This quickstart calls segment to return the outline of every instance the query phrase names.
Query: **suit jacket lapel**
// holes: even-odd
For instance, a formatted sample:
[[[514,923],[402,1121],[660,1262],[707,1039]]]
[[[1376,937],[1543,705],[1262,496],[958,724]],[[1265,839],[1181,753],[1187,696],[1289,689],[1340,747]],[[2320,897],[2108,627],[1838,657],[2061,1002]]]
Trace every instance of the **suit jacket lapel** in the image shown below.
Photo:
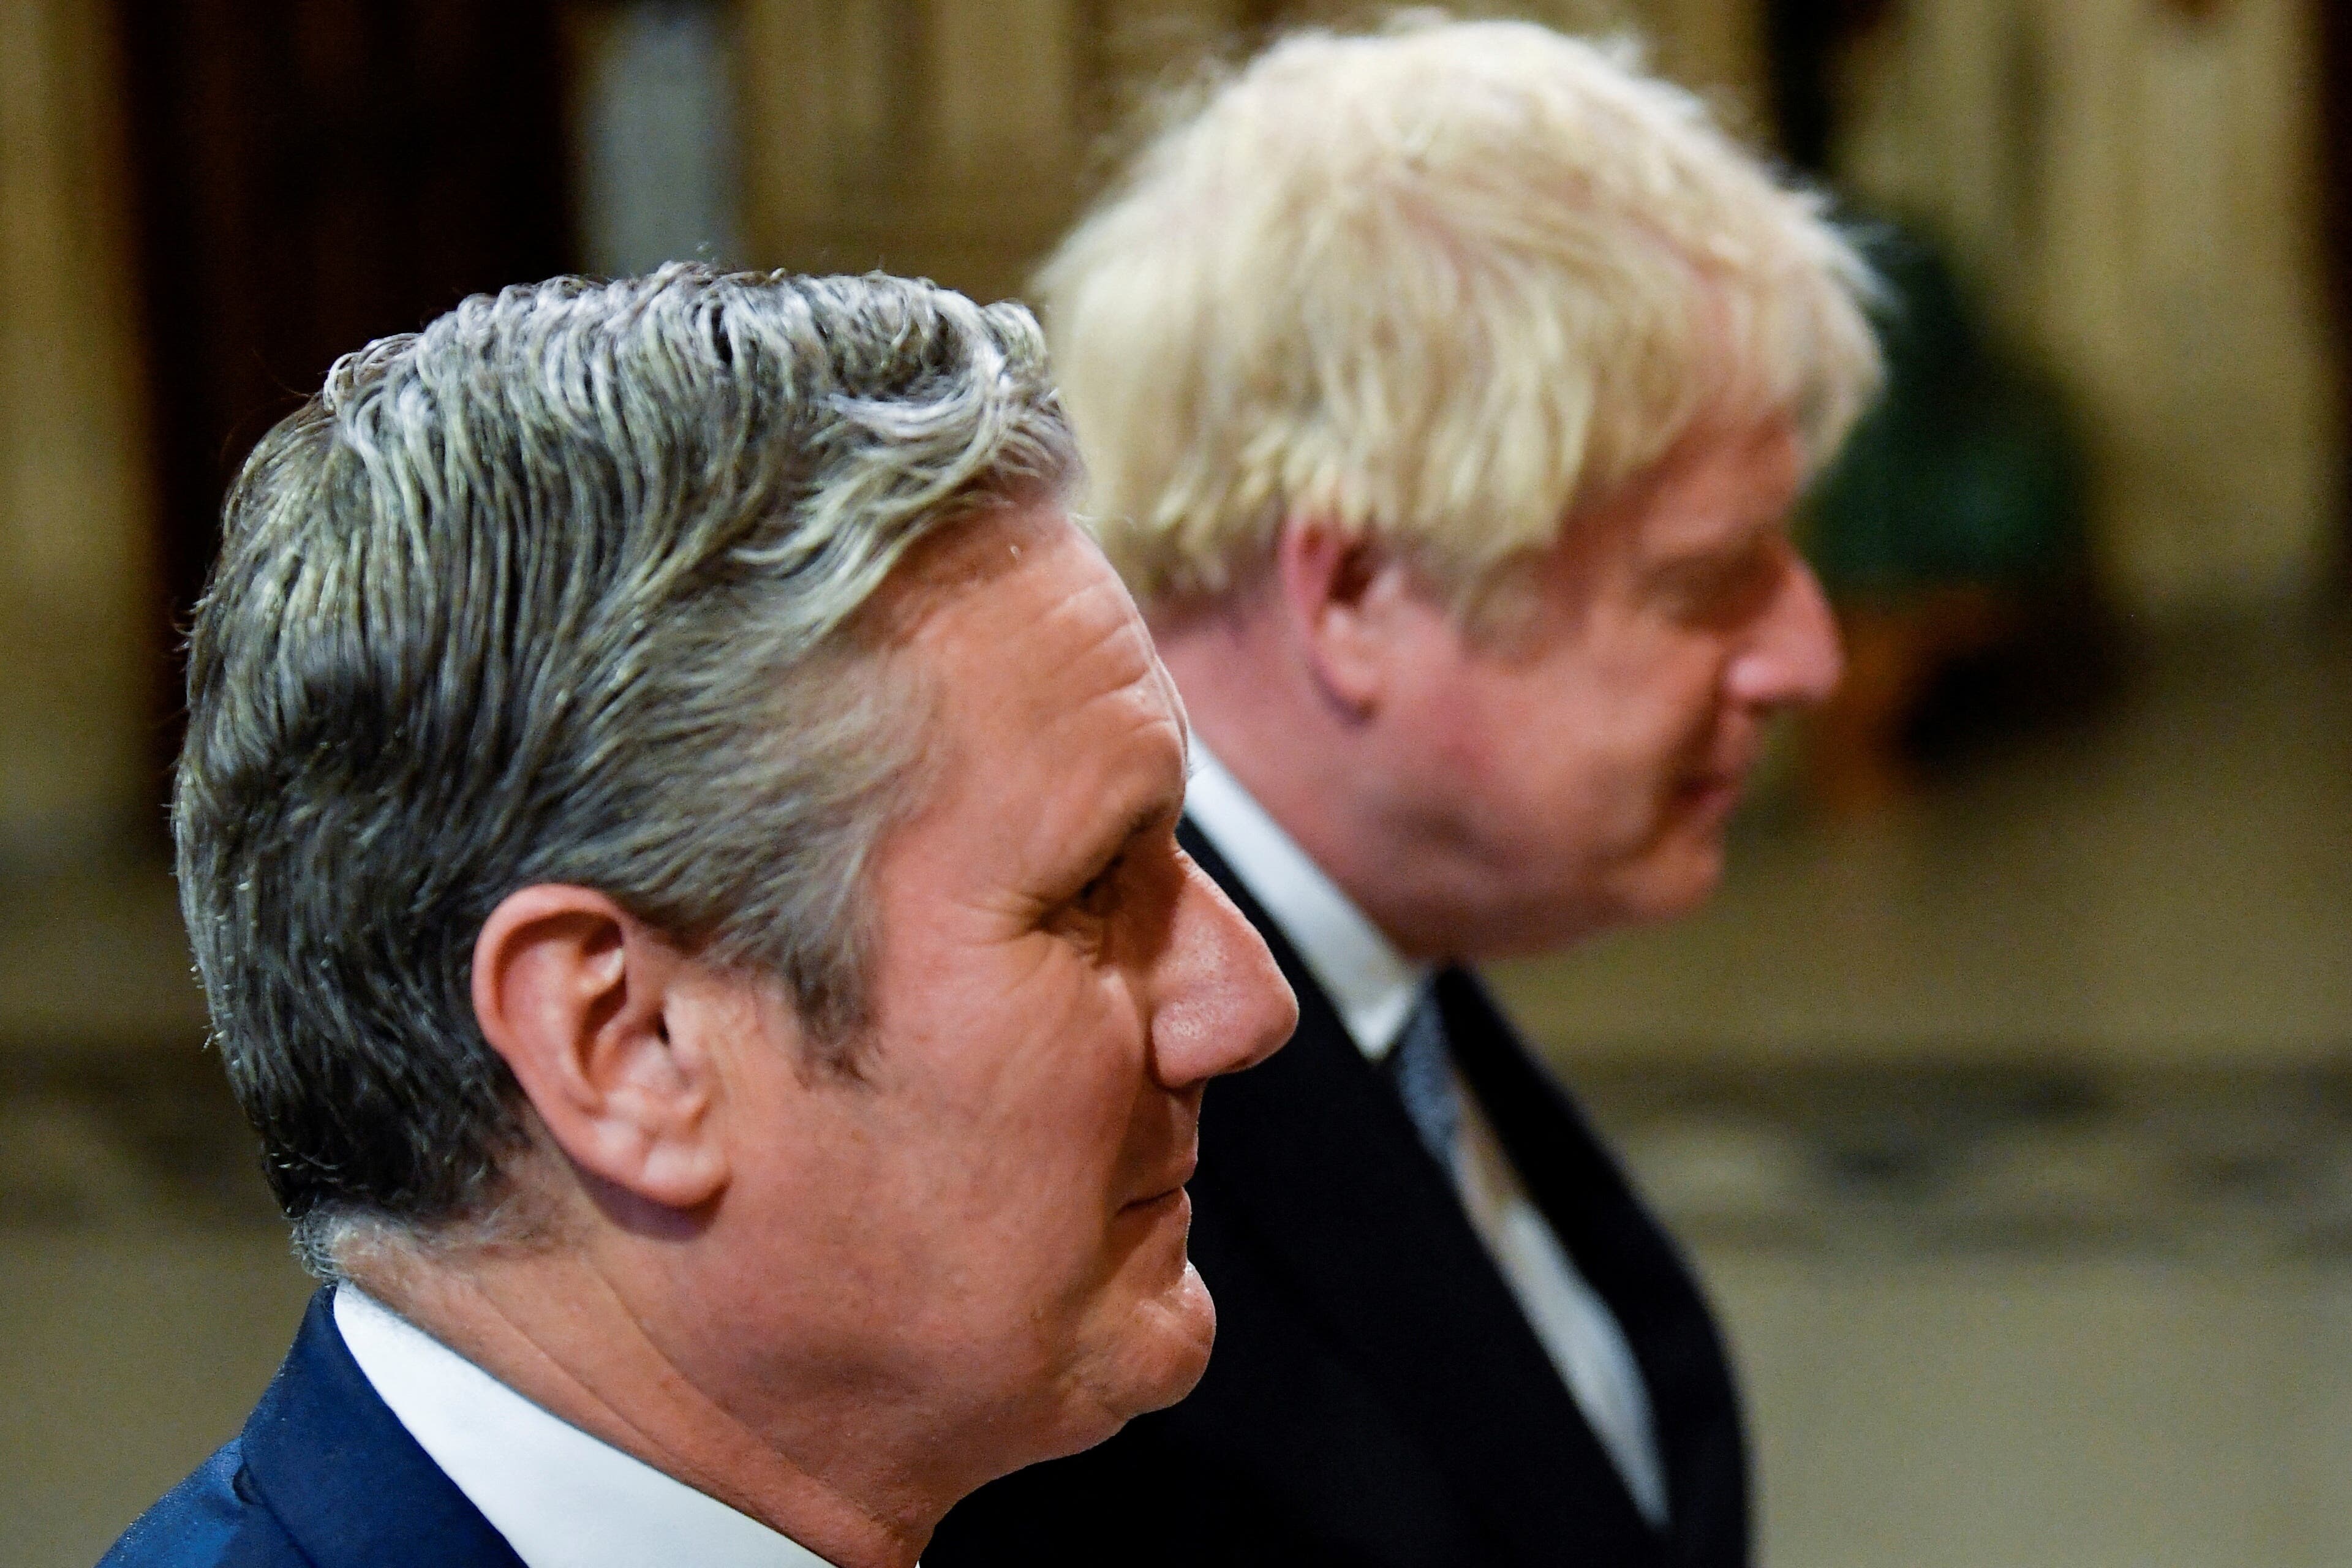
[[[348,1351],[331,1317],[331,1289],[313,1297],[295,1344],[245,1428],[241,1450],[251,1482],[302,1552],[323,1568],[391,1568],[428,1562],[446,1568],[524,1568],[511,1548],[422,1449],[375,1392]]]
[[[1210,1086],[1202,1120],[1202,1158],[1195,1189],[1222,1216],[1253,1234],[1265,1261],[1409,1427],[1419,1432],[1465,1504],[1518,1560],[1551,1563],[1570,1555],[1623,1564],[1654,1561],[1659,1548],[1460,1207],[1448,1180],[1426,1153],[1396,1097],[1358,1050],[1293,946],[1189,821],[1181,836],[1186,848],[1261,931],[1300,1000],[1301,1023],[1290,1044],[1260,1068]]]
[[[1679,1250],[1635,1196],[1614,1160],[1558,1083],[1532,1059],[1475,976],[1456,968],[1440,975],[1437,991],[1459,1067],[1538,1205],[1588,1280],[1609,1305],[1626,1334],[1650,1394],[1669,1499],[1670,1561],[1713,1563],[1743,1561],[1747,1537],[1744,1437],[1727,1360],[1710,1313]]]

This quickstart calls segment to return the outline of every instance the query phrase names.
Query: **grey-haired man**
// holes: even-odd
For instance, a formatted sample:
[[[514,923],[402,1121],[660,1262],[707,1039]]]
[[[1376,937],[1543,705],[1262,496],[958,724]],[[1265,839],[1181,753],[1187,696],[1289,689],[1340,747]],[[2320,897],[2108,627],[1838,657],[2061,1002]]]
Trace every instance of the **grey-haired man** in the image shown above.
[[[515,288],[340,362],[320,395],[262,441],[228,500],[225,548],[192,641],[191,723],[174,811],[185,907],[225,1060],[303,1252],[331,1282],[247,1430],[129,1531],[109,1561],[127,1564],[909,1564],[955,1499],[1020,1464],[1079,1448],[1186,1392],[1204,1366],[1214,1315],[1185,1248],[1202,1086],[1274,1050],[1296,1015],[1262,942],[1176,847],[1187,739],[1174,692],[1124,591],[1057,500],[1074,460],[1028,316],[890,278],[811,280],[677,268],[643,280]]]

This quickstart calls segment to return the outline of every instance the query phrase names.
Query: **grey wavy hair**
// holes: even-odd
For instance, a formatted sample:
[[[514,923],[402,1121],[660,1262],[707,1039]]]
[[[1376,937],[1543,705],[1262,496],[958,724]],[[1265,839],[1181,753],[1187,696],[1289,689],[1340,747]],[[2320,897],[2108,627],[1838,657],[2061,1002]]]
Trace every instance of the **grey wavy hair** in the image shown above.
[[[332,1274],[338,1241],[359,1224],[424,1235],[499,1208],[502,1164],[528,1140],[517,1084],[478,1029],[469,995],[473,942],[499,900],[534,882],[588,884],[704,956],[778,976],[828,1065],[845,1066],[866,1007],[865,870],[920,740],[906,681],[884,678],[880,634],[859,611],[912,545],[988,508],[1059,491],[1076,467],[1034,320],[1018,305],[982,306],[929,284],[884,277],[811,279],[673,265],[647,278],[601,283],[569,278],[469,299],[417,333],[384,339],[336,363],[320,393],[260,441],[226,499],[223,549],[191,634],[188,728],[172,814],[183,903],[222,1058],[306,1262]]]

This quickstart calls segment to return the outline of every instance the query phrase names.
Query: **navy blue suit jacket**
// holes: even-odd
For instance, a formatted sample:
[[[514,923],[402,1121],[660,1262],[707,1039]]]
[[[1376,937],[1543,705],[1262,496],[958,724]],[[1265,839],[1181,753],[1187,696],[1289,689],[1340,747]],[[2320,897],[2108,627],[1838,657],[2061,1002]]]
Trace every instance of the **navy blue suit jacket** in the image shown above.
[[[291,1351],[242,1431],[131,1527],[99,1568],[523,1568],[511,1548],[422,1449],[378,1395],[352,1358],[332,1320],[331,1289],[313,1298]]]

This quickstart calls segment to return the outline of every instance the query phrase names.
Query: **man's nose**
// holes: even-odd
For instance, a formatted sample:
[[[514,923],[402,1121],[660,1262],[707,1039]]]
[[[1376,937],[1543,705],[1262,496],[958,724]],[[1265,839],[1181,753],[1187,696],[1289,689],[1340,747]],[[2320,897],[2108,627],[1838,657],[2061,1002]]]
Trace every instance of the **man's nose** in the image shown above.
[[[1736,701],[1760,708],[1812,705],[1826,700],[1843,675],[1844,658],[1835,620],[1818,579],[1791,546],[1788,548],[1786,570],[1772,598],[1754,626],[1745,647],[1736,654],[1726,675],[1730,697]]]
[[[1203,871],[1187,862],[1171,936],[1154,980],[1152,1042],[1154,1077],[1167,1089],[1189,1088],[1213,1077],[1256,1065],[1286,1042],[1297,1024],[1297,1005],[1263,939]]]

